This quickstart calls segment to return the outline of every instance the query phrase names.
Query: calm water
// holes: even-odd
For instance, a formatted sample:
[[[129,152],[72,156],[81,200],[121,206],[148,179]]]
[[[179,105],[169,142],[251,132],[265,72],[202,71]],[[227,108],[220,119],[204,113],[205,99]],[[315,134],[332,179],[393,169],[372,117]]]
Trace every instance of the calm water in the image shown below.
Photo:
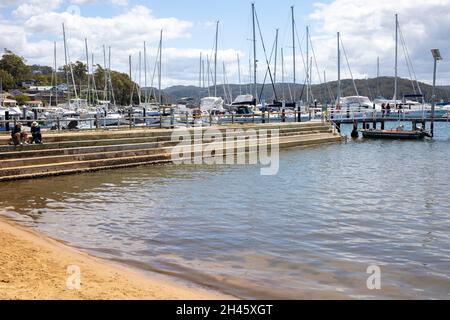
[[[260,176],[259,166],[152,166],[30,181],[3,183],[0,187],[0,208],[6,208],[7,215],[39,230],[97,255],[130,264],[136,267],[168,274],[244,298],[450,298],[450,126],[438,124],[438,135],[435,141],[357,141],[303,149],[282,150],[279,175],[273,176]],[[373,264],[380,266],[382,290],[371,291],[366,288],[367,267]]]

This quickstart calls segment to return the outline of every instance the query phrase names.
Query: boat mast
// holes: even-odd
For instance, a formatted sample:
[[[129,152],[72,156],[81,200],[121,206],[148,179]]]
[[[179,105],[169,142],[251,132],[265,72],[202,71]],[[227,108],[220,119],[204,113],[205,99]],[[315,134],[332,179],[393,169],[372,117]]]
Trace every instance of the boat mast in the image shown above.
[[[144,79],[145,93],[144,102],[145,104],[148,103],[148,97],[147,80],[147,58],[146,47],[146,43],[144,40]]]
[[[229,100],[228,99],[228,94],[226,88],[226,73],[225,64],[223,61],[223,90],[225,101]]]
[[[131,90],[130,103],[130,107],[134,106],[133,105],[133,101],[134,85],[132,78],[132,57],[130,53],[129,58],[129,76],[131,84]]]
[[[209,55],[207,55],[207,80],[208,92],[208,96],[211,96],[210,87],[210,62]]]
[[[397,101],[397,97],[398,91],[397,93],[398,87],[398,42],[398,14],[395,14],[395,25],[396,23],[395,30],[395,72],[394,91],[394,95],[393,99],[395,102],[395,104],[397,104],[396,99]]]
[[[206,83],[205,78],[206,80],[206,75],[205,75],[207,71],[206,72],[205,64],[206,66],[205,60],[203,57],[202,64],[202,70],[203,68],[202,75],[202,87],[204,90]]]
[[[237,53],[238,72],[239,89],[239,95],[242,95],[242,90],[241,77],[241,73],[240,60],[239,53]]]
[[[53,73],[52,77],[54,77],[55,91],[55,99],[56,107],[58,104],[58,90],[57,85],[58,87],[57,70],[57,64],[56,57],[57,53],[56,46],[56,41],[54,41],[54,51],[53,53],[54,57],[53,57],[54,59],[53,64],[54,62],[53,69]],[[50,99],[50,106],[52,105],[51,102],[52,95],[52,91],[51,90]],[[53,86],[53,81],[52,84]]]
[[[141,105],[141,97],[142,91],[141,93],[142,77],[142,53],[143,52],[139,51],[139,65],[138,63],[139,70],[139,74],[138,72],[139,77],[138,84],[139,88],[138,92],[139,106]]]
[[[106,53],[106,49],[105,45],[103,45],[103,49],[104,67],[104,100],[107,101],[108,99],[108,87],[107,70]],[[131,71],[130,73],[130,78],[131,76]]]
[[[85,48],[86,54],[87,72],[87,103],[89,106],[90,96],[90,72],[89,59],[89,55],[87,38],[85,38]]]
[[[95,96],[97,103],[99,100],[99,98],[97,89],[95,80],[94,63],[94,55],[95,54],[91,53],[91,60],[92,74],[93,92],[93,98],[95,94]]]
[[[114,107],[116,107],[116,102],[114,92],[113,83],[112,85],[111,68],[111,46],[109,46],[108,49],[108,76],[109,84],[111,92],[111,99],[112,97]]]
[[[295,102],[296,82],[296,57],[295,38],[295,25],[294,10],[294,6],[291,6],[292,25],[292,34],[293,52],[293,76],[294,94],[293,99]]]
[[[217,97],[217,60],[218,42],[218,35],[219,21],[216,22],[216,27],[215,44],[214,63],[214,96]]]
[[[62,26],[63,32],[64,54],[65,54],[65,64],[66,82],[68,91],[68,95],[69,107],[70,105],[70,93],[69,78],[68,69],[67,71],[68,66],[67,47],[65,30],[65,26],[63,22]]]
[[[252,83],[252,66],[251,59],[249,59],[248,70],[248,92],[251,93],[253,92]]]
[[[202,52],[200,52],[199,67],[199,93],[200,91],[199,96],[201,92],[202,82]]]
[[[159,99],[159,103],[161,107],[162,101],[161,85],[162,79],[161,80],[162,66],[162,48],[163,30],[161,30],[160,37],[160,41],[159,48],[160,46],[159,53],[159,66],[158,79]]]
[[[201,99],[202,87],[202,71],[203,73],[202,67],[202,63],[203,61],[202,56],[202,52],[200,52],[199,67],[199,86],[198,90],[199,100]]]
[[[285,95],[284,78],[284,50],[285,49],[281,48],[281,75],[282,79],[281,82],[282,88],[282,92],[283,100],[285,100]]]
[[[258,100],[257,81],[257,69],[256,50],[256,35],[255,16],[255,5],[256,4],[252,3],[252,13],[253,33],[253,52],[254,64],[253,68],[254,78],[254,98],[257,103]]]
[[[380,75],[380,60],[378,55],[377,60],[377,85],[376,83],[377,87],[377,95],[380,95],[379,79]]]
[[[276,29],[275,46],[275,57],[274,70],[274,74],[273,79],[274,77],[274,83],[276,84],[277,67],[278,49],[278,43],[279,29]]]
[[[338,79],[337,96],[336,105],[338,106],[340,105],[341,91],[341,69],[340,71],[341,64],[340,42],[340,32],[337,32],[337,52],[338,60]]]
[[[307,84],[306,92],[306,104],[309,105],[309,95],[310,83],[309,78],[310,74],[309,59],[309,26],[306,26],[306,68],[306,86]]]

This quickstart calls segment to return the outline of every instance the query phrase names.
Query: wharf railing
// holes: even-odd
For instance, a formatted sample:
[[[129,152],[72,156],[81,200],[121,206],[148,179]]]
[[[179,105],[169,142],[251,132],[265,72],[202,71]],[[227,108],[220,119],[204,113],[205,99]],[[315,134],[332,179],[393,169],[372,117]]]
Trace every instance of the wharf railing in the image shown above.
[[[404,109],[379,110],[363,108],[348,109],[330,108],[325,113],[325,120],[336,123],[352,123],[356,121],[359,122],[382,121],[410,121],[414,120],[431,121],[431,110],[427,109],[418,110]],[[435,116],[434,121],[449,121],[450,117],[450,111],[448,111],[442,116]]]

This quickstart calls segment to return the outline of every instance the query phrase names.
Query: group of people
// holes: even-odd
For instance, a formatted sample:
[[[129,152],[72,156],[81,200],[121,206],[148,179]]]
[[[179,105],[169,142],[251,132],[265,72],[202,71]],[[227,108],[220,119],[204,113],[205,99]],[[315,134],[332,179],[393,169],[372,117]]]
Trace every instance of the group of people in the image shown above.
[[[390,114],[391,108],[390,104],[388,102],[387,104],[383,103],[381,106],[382,112],[383,117],[385,114],[388,115]]]
[[[15,145],[20,145],[32,143],[39,144],[43,143],[42,142],[42,136],[39,124],[37,122],[33,122],[31,126],[31,131],[30,129],[31,135],[32,135],[30,139],[28,139],[28,133],[22,129],[22,123],[18,122],[13,128],[11,132],[12,142]]]

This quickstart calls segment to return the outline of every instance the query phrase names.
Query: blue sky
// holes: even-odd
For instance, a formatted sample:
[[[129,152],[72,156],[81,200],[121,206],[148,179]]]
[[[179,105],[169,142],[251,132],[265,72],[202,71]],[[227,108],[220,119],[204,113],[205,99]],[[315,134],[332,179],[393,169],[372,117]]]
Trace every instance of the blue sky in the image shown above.
[[[132,55],[135,62],[143,46],[143,41],[147,41],[149,65],[153,63],[160,29],[164,28],[164,86],[179,84],[196,84],[198,77],[198,58],[201,51],[205,55],[210,54],[213,46],[216,20],[220,20],[219,51],[219,64],[225,63],[229,80],[237,83],[238,69],[236,55],[241,55],[241,74],[245,80],[251,56],[251,1],[241,0],[218,1],[194,0],[189,1],[173,0],[0,0],[0,25],[3,35],[0,39],[0,47],[8,48],[21,54],[31,63],[52,64],[53,40],[58,41],[58,65],[62,65],[62,51],[61,22],[66,23],[71,60],[84,59],[84,38],[88,38],[90,50],[100,60],[102,44],[113,47],[113,67],[122,71],[127,71],[128,55]],[[438,84],[450,83],[450,43],[447,38],[450,33],[450,0],[349,0],[296,0],[257,0],[255,3],[267,50],[271,50],[276,28],[279,28],[279,46],[284,48],[286,81],[292,80],[293,71],[291,50],[290,6],[294,4],[300,43],[305,47],[304,36],[306,24],[310,26],[318,67],[314,72],[313,82],[320,82],[319,74],[326,70],[329,80],[336,79],[336,31],[341,32],[349,58],[351,70],[356,78],[374,77],[376,72],[376,58],[381,57],[381,75],[393,75],[394,37],[394,14],[399,13],[401,27],[419,80],[430,82],[432,62],[429,50],[438,46],[446,59],[440,64]],[[409,75],[401,46],[400,49],[399,74],[405,78]],[[258,37],[259,78],[263,77],[265,67],[261,44]],[[297,69],[298,79],[303,79],[302,51],[297,50]],[[343,77],[350,77],[350,72],[345,64],[342,68]]]

